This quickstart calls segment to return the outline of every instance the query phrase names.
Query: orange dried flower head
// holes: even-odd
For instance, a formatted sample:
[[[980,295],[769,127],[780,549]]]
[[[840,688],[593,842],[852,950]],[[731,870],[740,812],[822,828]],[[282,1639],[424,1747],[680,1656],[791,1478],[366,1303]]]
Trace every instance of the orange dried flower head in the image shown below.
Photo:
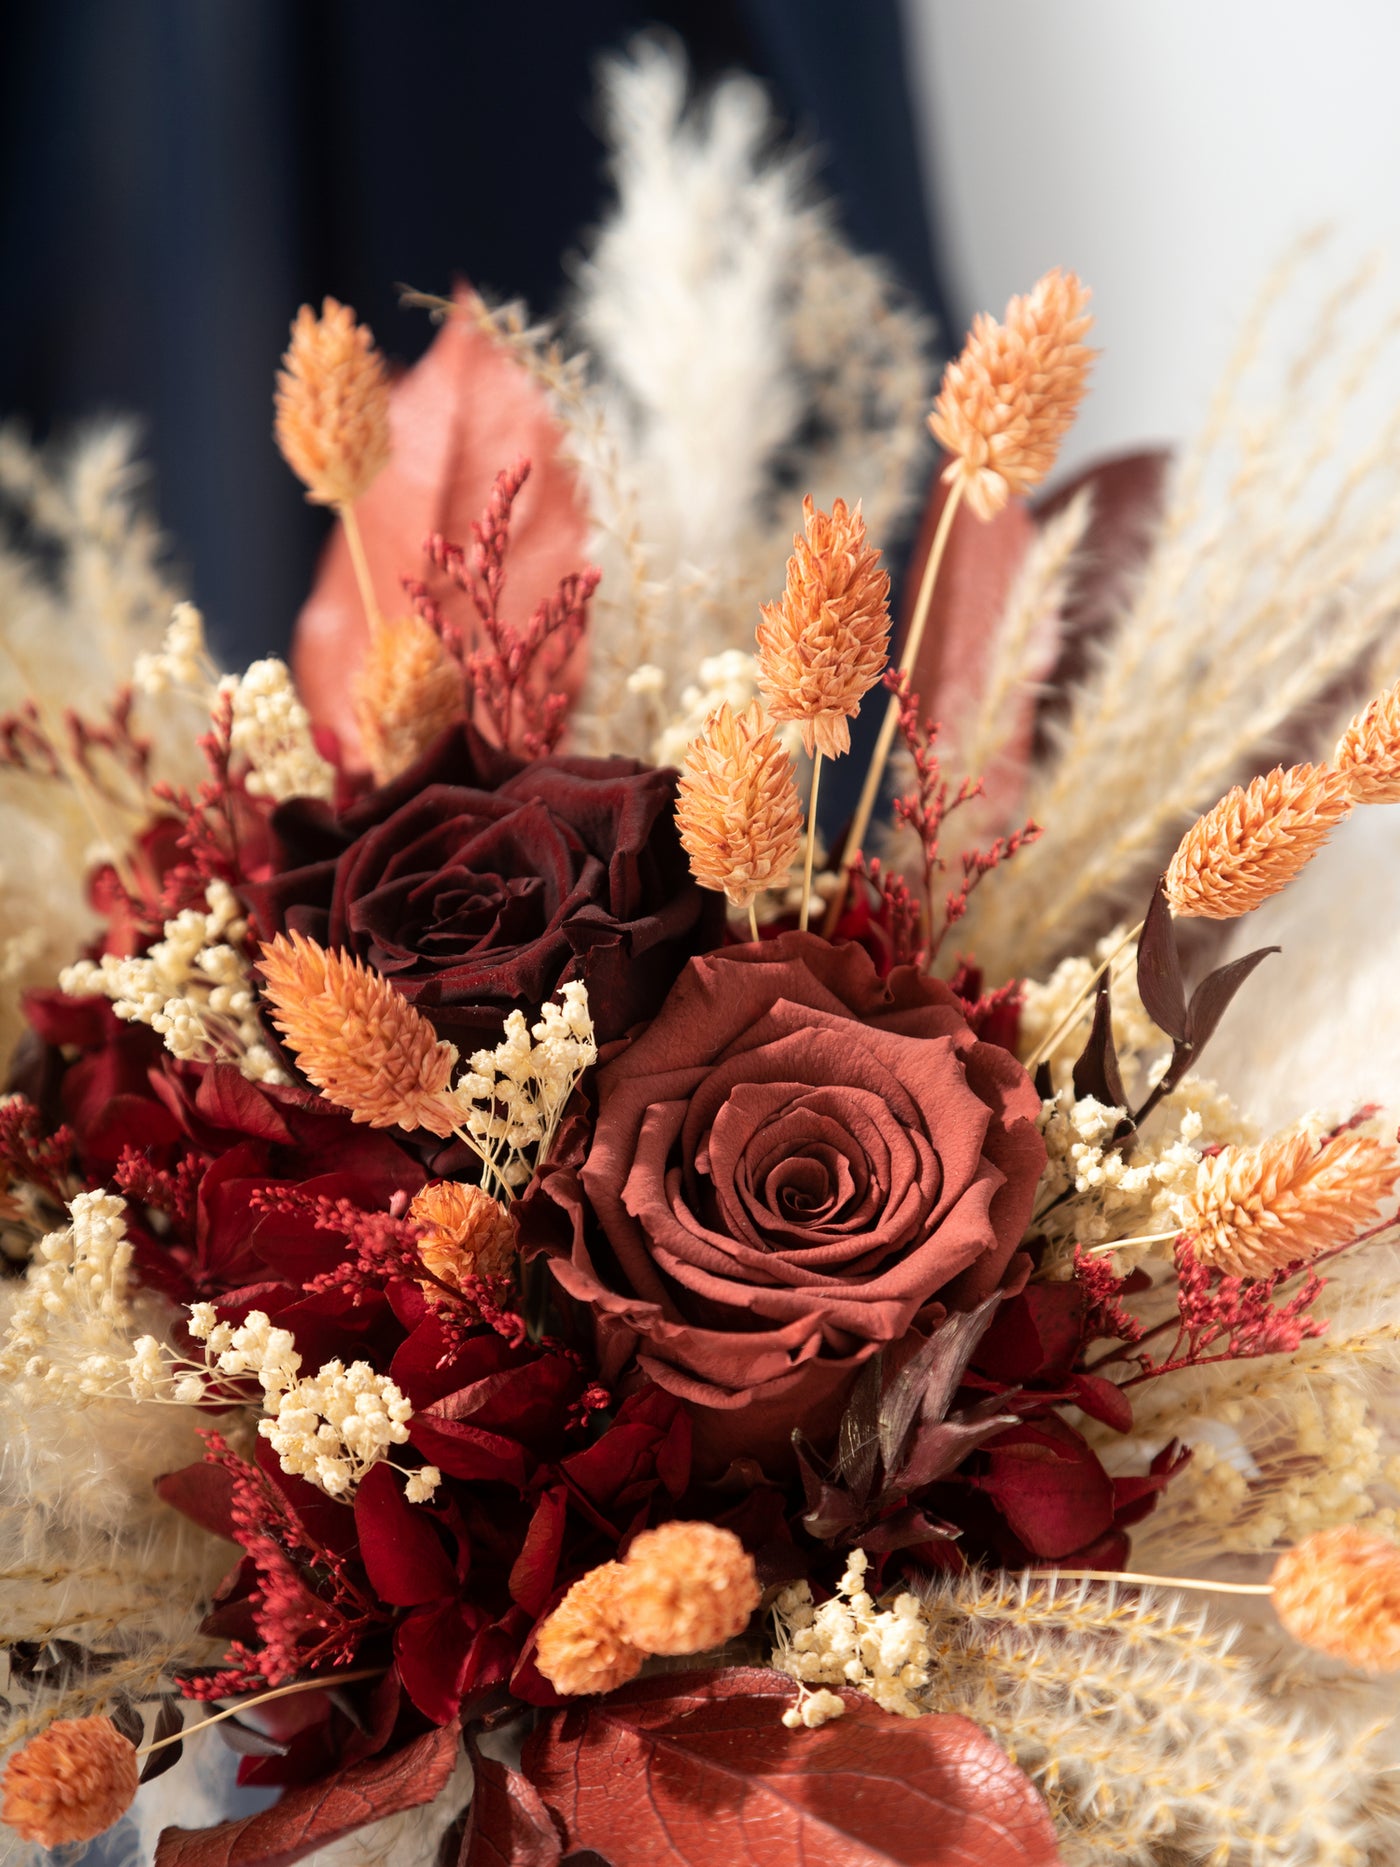
[[[1383,804],[1400,802],[1400,682],[1375,699],[1350,723],[1338,743],[1332,762],[1346,780],[1349,797],[1358,804]]]
[[[302,306],[291,328],[292,336],[277,379],[275,433],[283,457],[306,487],[309,501],[327,505],[351,504],[363,494],[390,458],[389,387],[384,365],[368,328],[357,323],[353,311],[327,296],[319,319],[308,304]]]
[[[672,1656],[705,1652],[742,1633],[761,1598],[753,1561],[733,1532],[705,1522],[675,1522],[641,1533],[631,1545],[616,1586],[616,1621],[629,1641],[647,1653]]]
[[[616,1618],[616,1592],[623,1565],[612,1561],[594,1569],[573,1585],[539,1630],[535,1660],[538,1671],[564,1696],[612,1691],[636,1676],[646,1656],[629,1643],[619,1631]]]
[[[1232,1275],[1258,1277],[1353,1240],[1376,1219],[1400,1178],[1400,1157],[1392,1144],[1351,1132],[1338,1134],[1320,1147],[1306,1131],[1282,1134],[1255,1147],[1229,1146],[1200,1163],[1195,1190],[1183,1226],[1194,1234],[1199,1257]]]
[[[476,1275],[497,1275],[509,1272],[516,1258],[515,1225],[506,1210],[480,1187],[451,1181],[435,1181],[422,1188],[410,1204],[407,1217],[429,1229],[418,1245],[420,1259],[432,1275],[451,1288],[460,1290],[466,1278]],[[435,1300],[435,1285],[424,1284],[430,1301]]]
[[[466,708],[462,672],[433,627],[412,614],[372,629],[366,657],[352,684],[357,725],[376,783],[385,784],[407,769],[449,726],[464,716]]]
[[[1042,481],[1054,465],[1061,439],[1075,418],[1094,353],[1082,341],[1093,321],[1087,306],[1090,294],[1074,274],[1055,269],[1045,275],[1028,295],[1011,298],[1002,323],[980,313],[960,355],[948,365],[928,423],[934,437],[953,458],[942,476],[947,483],[961,485],[968,504],[984,521]]]
[[[1275,770],[1229,792],[1191,827],[1178,846],[1165,876],[1166,896],[1174,915],[1228,920],[1250,912],[1285,887],[1326,843],[1331,829],[1351,811],[1346,777],[1329,767],[1304,764]]]
[[[55,1722],[11,1757],[3,1777],[0,1818],[23,1839],[49,1848],[90,1840],[111,1827],[129,1809],[137,1792],[139,1771],[135,1747],[104,1715]]]
[[[703,734],[690,743],[678,787],[677,822],[692,872],[702,887],[724,892],[732,906],[744,911],[763,890],[784,887],[801,838],[802,812],[793,763],[755,701],[738,716],[727,702],[708,718]]]
[[[1272,1575],[1273,1605],[1281,1623],[1297,1641],[1371,1674],[1400,1670],[1400,1547],[1382,1535],[1353,1524],[1316,1533],[1279,1557]]]
[[[350,955],[328,951],[296,932],[278,936],[261,948],[260,965],[275,1024],[309,1080],[333,1103],[350,1111],[353,1120],[376,1127],[421,1128],[445,1138],[459,1120],[447,1088],[459,1056],[453,1045],[438,1040],[431,1023],[386,980]]]
[[[853,511],[838,497],[829,515],[816,509],[810,495],[804,499],[805,538],[795,537],[782,599],[763,606],[757,632],[760,683],[773,721],[799,723],[807,753],[835,757],[850,749],[849,719],[858,713],[861,700],[886,669],[890,623],[888,574],[879,567],[879,551],[869,545],[859,504]]]

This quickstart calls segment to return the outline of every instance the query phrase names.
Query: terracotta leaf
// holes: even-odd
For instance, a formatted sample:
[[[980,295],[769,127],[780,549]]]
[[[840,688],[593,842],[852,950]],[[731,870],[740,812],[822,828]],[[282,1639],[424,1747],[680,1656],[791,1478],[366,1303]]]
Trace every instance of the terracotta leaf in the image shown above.
[[[463,1841],[459,1867],[557,1867],[562,1855],[561,1841],[553,1821],[537,1789],[524,1775],[473,1749],[474,1788],[468,1827]]]
[[[427,576],[423,542],[435,530],[454,542],[470,544],[470,524],[482,514],[498,470],[528,456],[533,468],[512,514],[511,539],[501,614],[518,627],[566,575],[587,563],[588,513],[572,467],[563,458],[562,437],[541,388],[510,351],[480,329],[468,312],[475,296],[462,284],[455,294],[460,311],[446,321],[425,356],[395,383],[391,395],[392,458],[355,509],[380,609],[388,619],[408,611],[400,579]],[[368,629],[342,528],[337,524],[322,557],[315,585],[296,622],[291,659],[299,689],[316,723],[334,729],[351,764],[359,758],[350,683],[367,643]],[[573,686],[581,676],[580,649],[568,671]]]
[[[461,1737],[455,1724],[433,1730],[388,1757],[377,1757],[315,1784],[288,1789],[272,1808],[241,1819],[199,1830],[163,1829],[156,1847],[155,1867],[289,1867],[324,1845],[368,1823],[432,1801],[444,1789],[455,1767]]]
[[[524,1747],[523,1768],[565,1830],[566,1849],[595,1849],[616,1867],[727,1867],[738,1859],[757,1867],[932,1867],[1055,1867],[1060,1860],[1049,1815],[1031,1783],[981,1729],[959,1717],[898,1718],[855,1692],[845,1692],[846,1715],[816,1730],[788,1731],[780,1718],[796,1689],[784,1676],[762,1669],[737,1668],[654,1677],[592,1703],[548,1715]]]

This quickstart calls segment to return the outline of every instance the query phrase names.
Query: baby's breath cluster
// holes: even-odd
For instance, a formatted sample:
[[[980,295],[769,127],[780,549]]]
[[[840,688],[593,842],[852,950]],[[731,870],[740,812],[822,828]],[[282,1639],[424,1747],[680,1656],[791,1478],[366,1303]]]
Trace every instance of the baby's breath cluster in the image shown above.
[[[132,1398],[181,1404],[237,1403],[239,1383],[256,1380],[262,1390],[264,1415],[257,1430],[272,1446],[284,1471],[307,1479],[332,1497],[349,1497],[370,1467],[407,1442],[412,1406],[393,1381],[360,1360],[347,1367],[338,1359],[325,1364],[313,1376],[301,1376],[302,1358],[291,1331],[274,1326],[264,1312],[253,1309],[239,1326],[220,1321],[214,1305],[203,1301],[189,1308],[188,1333],[206,1346],[203,1364],[184,1358],[151,1335],[138,1339],[125,1369]],[[407,1472],[406,1495],[411,1503],[431,1498],[441,1478],[437,1468],[426,1466]]]
[[[149,698],[161,698],[173,691],[190,691],[204,699],[211,695],[217,683],[218,673],[207,646],[201,612],[190,602],[180,602],[175,607],[158,651],[138,655],[133,668],[133,686]]]
[[[507,1016],[503,1041],[492,1050],[480,1050],[471,1057],[469,1070],[458,1080],[453,1093],[461,1109],[461,1129],[479,1151],[491,1180],[503,1191],[515,1189],[529,1180],[535,1162],[547,1153],[570,1095],[582,1074],[596,1061],[597,1052],[586,987],[579,981],[562,986],[558,1000],[545,1003],[539,1020],[531,1026],[518,1009]]]
[[[61,1390],[66,1400],[80,1405],[107,1392],[127,1345],[126,1330],[131,1321],[130,1268],[133,1248],[127,1236],[125,1201],[103,1190],[79,1193],[69,1204],[70,1224],[43,1237],[36,1248],[23,1287],[11,1309],[0,1360],[0,1380],[34,1390]]]
[[[173,1056],[189,1061],[232,1061],[249,1081],[281,1084],[288,1080],[264,1042],[244,948],[248,924],[229,885],[216,879],[207,884],[205,909],[187,908],[165,924],[162,937],[144,956],[123,958],[107,953],[100,962],[80,961],[60,973],[60,988],[70,996],[102,996],[111,1000],[118,1018],[146,1024],[158,1032]]]
[[[841,1702],[828,1688],[835,1686],[854,1687],[870,1695],[882,1708],[906,1717],[918,1717],[926,1708],[918,1697],[929,1685],[930,1652],[923,1606],[916,1596],[902,1592],[888,1608],[879,1609],[864,1585],[869,1560],[862,1550],[851,1551],[836,1597],[815,1608],[807,1582],[792,1583],[779,1594],[775,1605],[777,1641],[771,1664],[804,1688],[819,1686],[829,1690],[803,1698],[783,1718],[790,1727],[818,1724],[841,1713]]]
[[[310,718],[295,689],[289,668],[278,658],[266,658],[253,662],[242,676],[226,676],[220,684],[219,693],[230,697],[232,709],[230,741],[232,750],[246,759],[249,769],[246,784],[250,793],[280,802],[299,796],[330,799],[334,792],[335,769],[317,751],[312,737]]]

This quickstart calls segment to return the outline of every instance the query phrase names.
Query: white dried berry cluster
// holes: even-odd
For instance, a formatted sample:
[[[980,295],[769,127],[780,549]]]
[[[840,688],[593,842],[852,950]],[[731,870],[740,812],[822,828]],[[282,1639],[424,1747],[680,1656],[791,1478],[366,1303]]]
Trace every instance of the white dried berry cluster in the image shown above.
[[[805,1687],[851,1686],[866,1693],[885,1709],[911,1718],[927,1710],[919,1696],[929,1684],[930,1655],[924,1606],[912,1593],[899,1594],[888,1608],[879,1609],[864,1585],[869,1560],[862,1550],[851,1551],[835,1597],[815,1608],[806,1582],[791,1584],[779,1594],[775,1606],[777,1640],[771,1664]],[[830,1691],[801,1699],[783,1719],[793,1729],[799,1723],[811,1726],[839,1713],[841,1701]]]
[[[232,699],[231,748],[248,762],[247,787],[250,792],[279,802],[298,796],[330,799],[334,791],[335,768],[318,753],[313,741],[309,715],[297,695],[289,668],[278,658],[266,658],[252,663],[242,677],[228,676],[219,683],[219,691]]]
[[[337,1359],[323,1365],[313,1376],[301,1377],[302,1358],[290,1331],[274,1326],[265,1313],[254,1309],[239,1326],[219,1321],[214,1304],[202,1301],[189,1307],[188,1332],[206,1346],[203,1364],[185,1358],[154,1336],[140,1337],[123,1369],[132,1398],[186,1405],[236,1404],[238,1383],[255,1379],[262,1389],[264,1414],[257,1431],[272,1444],[284,1472],[306,1478],[332,1497],[350,1497],[368,1469],[406,1441],[413,1407],[394,1382],[360,1361],[347,1367]],[[407,1471],[409,1502],[423,1502],[433,1495],[442,1474],[433,1466]]]
[[[493,1050],[478,1050],[452,1092],[463,1109],[461,1126],[475,1144],[497,1186],[505,1192],[529,1181],[535,1162],[548,1151],[564,1109],[581,1074],[596,1061],[597,1051],[586,987],[579,981],[562,986],[558,1002],[552,1000],[543,1005],[540,1019],[531,1027],[519,1010],[507,1016],[503,1041]]]
[[[140,957],[103,956],[100,962],[81,961],[62,970],[60,988],[70,996],[102,996],[111,1000],[118,1018],[146,1024],[158,1032],[173,1055],[184,1060],[234,1062],[246,1079],[284,1085],[288,1080],[264,1040],[244,945],[248,929],[237,899],[226,883],[215,879],[207,885],[205,910],[187,908],[164,925],[163,938]]]
[[[202,615],[192,603],[176,603],[159,651],[138,655],[133,668],[133,685],[141,694],[157,699],[174,690],[192,691],[202,698],[211,695],[218,677],[216,668],[207,648]]]
[[[23,1287],[11,1307],[0,1357],[0,1381],[61,1391],[77,1405],[105,1393],[125,1351],[131,1315],[130,1267],[133,1249],[127,1237],[124,1200],[101,1190],[78,1194],[69,1204],[70,1224],[41,1238],[29,1265]]]

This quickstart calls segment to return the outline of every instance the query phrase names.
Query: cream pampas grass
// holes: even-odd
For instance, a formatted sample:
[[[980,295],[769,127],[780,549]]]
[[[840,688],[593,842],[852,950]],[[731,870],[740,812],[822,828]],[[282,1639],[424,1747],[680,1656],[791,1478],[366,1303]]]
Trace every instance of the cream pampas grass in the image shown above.
[[[1297,263],[1281,269],[1252,317],[1203,430],[1175,477],[1155,544],[1021,805],[1046,833],[973,902],[964,938],[993,976],[1044,969],[1111,919],[1115,902],[1142,894],[1186,825],[1235,782],[1270,765],[1275,736],[1301,719],[1372,652],[1400,608],[1400,411],[1372,402],[1376,362],[1400,337],[1396,319],[1375,309],[1364,274],[1343,281],[1318,308],[1315,330],[1285,363],[1268,367],[1279,304],[1296,284]],[[1335,733],[1323,719],[1316,750],[1328,751]],[[1340,455],[1334,438],[1342,429],[1359,437]]]

